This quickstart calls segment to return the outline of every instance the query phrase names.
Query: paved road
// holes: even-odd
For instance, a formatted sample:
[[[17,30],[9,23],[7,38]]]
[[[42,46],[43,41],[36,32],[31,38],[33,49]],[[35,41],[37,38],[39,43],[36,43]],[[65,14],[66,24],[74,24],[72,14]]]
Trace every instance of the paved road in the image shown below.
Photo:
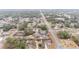
[[[42,19],[45,24],[46,25],[48,30],[51,35],[52,42],[53,40],[56,46],[56,48],[63,48],[60,43],[58,38],[57,37],[57,36],[54,30],[51,29],[51,27],[48,22],[41,10],[40,9],[40,13],[43,19]]]

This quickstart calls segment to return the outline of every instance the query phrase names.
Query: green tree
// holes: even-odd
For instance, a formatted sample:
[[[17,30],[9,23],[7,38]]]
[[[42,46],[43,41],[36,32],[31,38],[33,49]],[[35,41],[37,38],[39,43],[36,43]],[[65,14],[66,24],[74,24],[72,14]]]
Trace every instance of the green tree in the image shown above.
[[[62,39],[66,39],[70,38],[70,36],[68,32],[66,31],[61,31],[58,33],[58,37]]]
[[[35,33],[32,28],[25,28],[24,32],[26,36],[31,35],[34,33]]]
[[[22,24],[19,24],[19,30],[25,30],[23,29],[27,28],[28,23],[24,21]]]
[[[25,39],[18,39],[9,37],[5,39],[7,40],[4,42],[4,48],[12,49],[16,49],[14,48],[19,49],[25,49],[26,47],[26,43]]]
[[[78,23],[74,25],[75,28],[79,28],[79,24]]]
[[[37,27],[40,28],[43,30],[47,30],[47,29],[46,25],[41,25]]]
[[[8,31],[13,28],[17,28],[16,27],[15,25],[14,25],[7,24],[3,25],[3,31]]]
[[[70,23],[65,23],[65,25],[64,23],[65,27],[70,27]]]
[[[72,39],[79,47],[79,41],[77,37],[76,36],[72,36],[71,40]]]

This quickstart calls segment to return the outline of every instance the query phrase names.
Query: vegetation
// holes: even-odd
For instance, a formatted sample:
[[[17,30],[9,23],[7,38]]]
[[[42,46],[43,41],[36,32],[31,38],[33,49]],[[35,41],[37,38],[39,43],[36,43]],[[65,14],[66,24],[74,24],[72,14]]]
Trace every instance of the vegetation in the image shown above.
[[[26,47],[26,41],[23,39],[19,39],[8,37],[5,42],[4,44],[4,48],[9,49],[25,49]]]
[[[77,24],[74,25],[75,28],[79,28],[79,23]]]
[[[40,28],[43,30],[47,30],[47,29],[46,25],[41,25],[37,27]]]
[[[25,28],[24,32],[26,36],[31,35],[36,32],[33,31],[33,29],[29,28]]]
[[[72,40],[79,46],[79,41],[77,37],[76,36],[72,36]]]
[[[17,28],[16,27],[15,25],[14,25],[7,24],[3,25],[3,31],[8,31],[13,28]]]
[[[66,31],[61,31],[57,34],[60,39],[66,39],[70,38],[70,36],[68,32]]]
[[[27,22],[23,22],[23,23],[19,25],[19,30],[25,30],[23,29],[27,28],[28,23]]]
[[[67,21],[66,20],[64,24],[66,28],[67,26],[69,28],[70,27],[70,23]]]

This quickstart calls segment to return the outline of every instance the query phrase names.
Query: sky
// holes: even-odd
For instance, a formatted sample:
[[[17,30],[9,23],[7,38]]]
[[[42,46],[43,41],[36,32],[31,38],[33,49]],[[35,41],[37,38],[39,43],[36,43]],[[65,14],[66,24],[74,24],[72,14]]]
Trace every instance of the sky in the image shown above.
[[[72,8],[78,9],[79,7],[79,1],[77,0],[0,0],[0,9],[64,9],[62,8],[67,9],[74,9]]]

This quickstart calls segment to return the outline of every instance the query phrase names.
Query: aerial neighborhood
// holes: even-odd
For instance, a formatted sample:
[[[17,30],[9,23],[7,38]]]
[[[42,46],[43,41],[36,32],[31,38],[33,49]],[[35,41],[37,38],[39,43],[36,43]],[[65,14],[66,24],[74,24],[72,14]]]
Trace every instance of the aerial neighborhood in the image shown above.
[[[79,45],[79,10],[73,9],[74,10],[68,9],[70,10],[63,9],[59,10],[61,9],[54,9],[56,10],[50,9],[52,10],[48,9],[36,9],[31,10],[27,9],[23,10],[19,9],[21,10],[10,9],[12,10],[0,10],[0,49],[78,49]]]

